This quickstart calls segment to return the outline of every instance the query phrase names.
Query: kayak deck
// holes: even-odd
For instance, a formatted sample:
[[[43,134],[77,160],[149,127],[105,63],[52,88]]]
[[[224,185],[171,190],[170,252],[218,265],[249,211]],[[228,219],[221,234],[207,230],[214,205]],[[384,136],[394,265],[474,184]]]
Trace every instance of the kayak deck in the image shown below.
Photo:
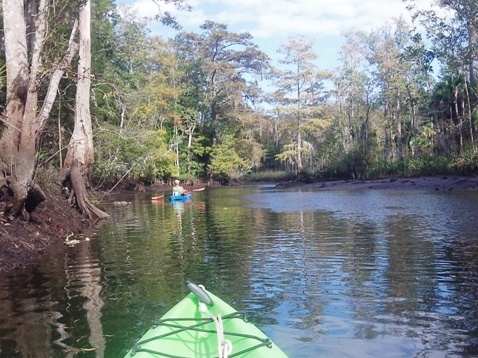
[[[128,353],[125,357],[147,358],[156,357],[191,358],[211,358],[220,356],[217,330],[214,321],[199,311],[199,299],[191,292],[153,325]],[[226,357],[261,358],[288,358],[285,354],[257,327],[245,319],[244,315],[240,313],[216,296],[207,292],[214,304],[208,307],[209,312],[215,316],[221,315],[223,330],[223,337],[232,344],[232,352]]]
[[[185,201],[191,199],[191,193],[187,193],[189,194],[181,195],[170,195],[169,197],[169,201]]]

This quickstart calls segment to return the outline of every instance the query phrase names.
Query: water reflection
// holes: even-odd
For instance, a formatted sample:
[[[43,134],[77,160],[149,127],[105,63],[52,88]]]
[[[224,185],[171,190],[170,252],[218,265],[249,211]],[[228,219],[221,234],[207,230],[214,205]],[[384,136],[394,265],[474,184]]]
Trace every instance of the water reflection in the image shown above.
[[[416,200],[417,194],[391,192],[366,195],[348,193],[338,200],[336,210],[332,210],[331,201],[310,193],[286,193],[291,199],[295,194],[304,200],[304,210],[296,214],[295,204],[279,205],[278,193],[252,201],[252,207],[265,207],[284,216],[294,217],[286,229],[291,235],[285,239],[294,249],[288,248],[287,253],[293,257],[281,267],[290,267],[295,276],[285,271],[279,274],[292,277],[287,282],[291,292],[298,293],[302,297],[288,298],[282,308],[284,317],[293,319],[288,325],[308,334],[300,336],[302,341],[326,340],[325,347],[334,341],[333,337],[341,337],[342,345],[334,347],[336,355],[371,356],[380,351],[383,338],[396,345],[383,351],[388,356],[434,356],[442,352],[445,356],[476,354],[476,327],[470,331],[469,318],[471,311],[475,324],[477,308],[463,303],[463,289],[456,281],[454,263],[444,256],[453,244],[442,238],[453,236],[460,225],[450,227],[442,224],[448,220],[450,206],[455,210],[455,197],[427,197],[427,201]],[[464,284],[476,293],[476,256],[473,270],[467,272],[473,279]],[[271,260],[268,272],[273,270],[278,261],[286,256],[279,250]],[[467,223],[469,215],[476,215],[476,204],[471,212],[461,212],[461,223]],[[476,233],[466,237],[466,242],[476,248]],[[303,357],[325,352],[319,349],[303,353]],[[323,209],[318,215],[310,209],[315,199],[317,210]],[[354,345],[353,352],[343,347],[345,341]],[[386,195],[378,201],[370,200],[370,196]],[[304,229],[304,217],[308,217],[307,212],[312,217]],[[264,282],[257,284],[258,290],[263,290]],[[466,205],[460,205],[460,209],[471,209]],[[300,349],[295,343],[290,350]],[[361,340],[369,340],[366,347]],[[388,204],[392,197],[394,205]],[[287,243],[278,246],[283,249]],[[454,218],[460,215],[455,211]],[[472,201],[476,203],[476,194]],[[357,339],[362,342],[355,345]],[[438,232],[442,239],[437,239]]]
[[[40,357],[49,357],[51,348],[42,342],[52,342],[50,325],[54,323],[56,317],[50,314],[53,303],[47,287],[43,285],[48,280],[37,270],[33,270],[27,275],[10,276],[1,282],[1,303],[0,308],[1,312],[2,354],[6,350],[8,355],[8,346],[13,343],[16,344],[16,350],[21,356]],[[36,292],[42,293],[37,297]]]
[[[211,190],[195,194],[192,201],[183,203],[155,202],[140,194],[124,199],[132,204],[110,208],[112,218],[100,228],[97,238],[68,249],[65,256],[60,251],[51,259],[41,261],[2,280],[0,284],[0,357],[28,356],[61,357],[77,355],[84,357],[121,357],[152,323],[186,294],[184,280],[189,279],[201,283],[240,310],[247,312],[250,320],[256,323],[292,357],[469,357],[478,355],[478,311],[477,307],[478,249],[477,193],[373,191],[331,192],[280,191],[269,187],[242,187]]]
[[[73,357],[79,353],[94,352],[94,357],[103,358],[106,342],[102,331],[101,312],[104,303],[100,295],[102,290],[100,262],[94,257],[90,242],[83,239],[77,246],[67,248],[65,253],[61,250],[54,250],[53,257],[45,258],[39,262],[1,280],[0,284],[2,317],[1,324],[1,356],[10,357]],[[86,318],[87,328],[77,323],[78,313]]]

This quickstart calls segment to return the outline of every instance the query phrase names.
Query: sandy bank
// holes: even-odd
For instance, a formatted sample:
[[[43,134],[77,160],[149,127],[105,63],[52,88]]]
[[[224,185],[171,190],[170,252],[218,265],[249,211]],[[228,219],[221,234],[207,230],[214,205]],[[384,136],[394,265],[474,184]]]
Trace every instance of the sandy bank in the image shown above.
[[[433,190],[437,191],[442,190],[478,190],[478,177],[472,176],[434,176],[430,177],[405,178],[393,179],[361,180],[344,180],[316,182],[308,184],[294,182],[282,183],[277,184],[277,188],[298,187],[302,187],[320,191],[345,190],[364,190],[368,189],[372,190],[389,189],[410,189]]]

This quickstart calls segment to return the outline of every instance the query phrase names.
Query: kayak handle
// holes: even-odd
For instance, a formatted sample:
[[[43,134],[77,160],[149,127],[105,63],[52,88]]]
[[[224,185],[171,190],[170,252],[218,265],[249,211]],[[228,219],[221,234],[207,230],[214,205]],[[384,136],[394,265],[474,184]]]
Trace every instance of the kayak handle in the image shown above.
[[[200,300],[200,302],[207,304],[205,305],[213,306],[213,303],[214,304],[212,300],[203,288],[196,284],[188,280],[187,279],[186,284],[186,285],[191,292]]]

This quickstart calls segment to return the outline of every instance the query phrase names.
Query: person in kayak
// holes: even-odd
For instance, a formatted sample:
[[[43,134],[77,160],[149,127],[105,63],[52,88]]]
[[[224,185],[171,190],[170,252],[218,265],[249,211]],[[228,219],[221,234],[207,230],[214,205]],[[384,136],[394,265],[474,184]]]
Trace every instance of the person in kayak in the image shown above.
[[[175,185],[173,187],[173,196],[186,195],[188,194],[188,191],[183,188],[180,184],[180,181],[176,179],[174,182]]]

